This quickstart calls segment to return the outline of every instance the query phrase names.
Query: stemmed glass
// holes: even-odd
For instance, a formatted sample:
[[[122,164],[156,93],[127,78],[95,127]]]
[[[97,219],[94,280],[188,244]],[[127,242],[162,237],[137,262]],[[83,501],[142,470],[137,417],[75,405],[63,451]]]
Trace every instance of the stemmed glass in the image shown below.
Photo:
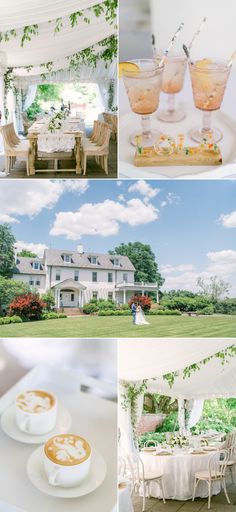
[[[135,147],[137,144],[136,136],[141,136],[142,140],[141,145],[144,147],[152,147],[161,134],[160,130],[153,130],[151,127],[150,115],[154,113],[158,109],[159,103],[164,65],[160,66],[158,65],[158,61],[153,59],[143,59],[130,61],[130,62],[136,66],[136,69],[126,70],[123,73],[123,77],[124,83],[132,111],[141,116],[141,130],[130,136],[129,140]]]
[[[190,62],[189,65],[195,107],[203,112],[202,123],[202,127],[193,128],[190,132],[190,137],[197,142],[202,142],[204,136],[210,136],[212,142],[218,142],[224,137],[220,129],[212,128],[212,112],[220,109],[223,99],[227,82],[230,72],[231,66],[228,65],[226,61],[213,61],[206,59]]]
[[[158,111],[157,118],[165,122],[177,122],[182,120],[186,117],[184,111],[179,108],[176,108],[175,102],[176,94],[182,90],[184,84],[184,80],[187,64],[187,57],[183,54],[178,53],[174,54],[169,54],[165,57],[164,66],[163,78],[162,85],[162,91],[167,94],[167,108],[163,110]]]

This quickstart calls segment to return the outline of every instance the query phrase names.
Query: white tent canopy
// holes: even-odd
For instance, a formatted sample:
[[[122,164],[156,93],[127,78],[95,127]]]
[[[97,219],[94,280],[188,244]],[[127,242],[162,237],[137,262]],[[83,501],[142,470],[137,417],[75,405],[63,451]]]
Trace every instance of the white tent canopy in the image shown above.
[[[192,364],[197,363],[210,356],[224,349],[233,344],[233,340],[225,339],[190,339],[186,338],[181,340],[175,339],[144,339],[120,340],[119,345],[119,376],[121,380],[130,381],[139,381],[139,380],[156,378],[168,373],[183,369]],[[236,370],[236,357],[235,359],[235,372]],[[215,367],[211,370],[215,372]]]
[[[0,31],[6,31],[14,28],[18,28],[36,23],[42,23],[55,18],[55,12],[56,14],[56,18],[63,17],[72,13],[86,9],[95,4],[94,0],[41,0],[41,3],[37,0],[11,0],[5,1],[1,0],[1,7]],[[96,4],[100,4],[104,0],[96,0]]]
[[[232,346],[235,341],[227,339],[208,339],[145,339],[119,340],[119,377],[121,381],[121,395],[125,393],[124,383],[128,383],[139,386],[143,380],[147,380],[147,391],[175,398],[180,401],[187,400],[194,400],[194,406],[192,412],[191,425],[195,424],[200,417],[204,399],[236,397],[236,357],[229,357],[223,366],[221,359],[213,357],[198,369],[191,373],[189,377],[183,378],[183,370],[189,366],[202,361]],[[124,445],[129,449],[133,449],[133,437],[131,425],[131,411],[129,407],[125,412],[122,406],[122,399],[120,399],[120,410],[119,419]],[[171,387],[162,376],[173,372],[178,372]],[[142,413],[143,395],[140,393],[137,404],[137,418],[139,419]]]
[[[97,18],[94,13],[89,13],[90,21],[89,25],[82,20],[79,20],[77,25],[72,29],[68,18],[63,19],[63,25],[61,29],[58,33],[54,33],[54,24],[46,22],[39,26],[39,34],[31,36],[31,41],[26,41],[21,48],[21,43],[22,31],[17,32],[17,37],[10,37],[10,40],[6,42],[2,41],[0,45],[0,49],[6,56],[6,67],[35,66],[68,57],[101,41],[115,33],[114,26],[110,25],[105,19],[104,13]],[[38,22],[36,17],[35,23]]]

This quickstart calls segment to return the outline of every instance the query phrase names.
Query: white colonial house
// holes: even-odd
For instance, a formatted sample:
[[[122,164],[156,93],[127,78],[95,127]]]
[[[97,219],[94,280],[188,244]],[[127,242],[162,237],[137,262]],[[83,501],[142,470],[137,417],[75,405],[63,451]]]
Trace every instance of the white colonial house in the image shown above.
[[[100,299],[111,299],[120,304],[126,303],[132,295],[137,294],[146,295],[150,292],[155,292],[158,299],[158,287],[157,283],[146,283],[142,282],[136,283],[134,279],[135,268],[127,256],[92,253],[85,253],[82,246],[79,246],[77,251],[73,251],[53,249],[46,249],[42,258],[16,257],[16,267],[14,273],[13,278],[28,283],[34,289],[38,289],[40,295],[50,289],[54,291],[55,295],[56,308],[81,308],[93,298]]]

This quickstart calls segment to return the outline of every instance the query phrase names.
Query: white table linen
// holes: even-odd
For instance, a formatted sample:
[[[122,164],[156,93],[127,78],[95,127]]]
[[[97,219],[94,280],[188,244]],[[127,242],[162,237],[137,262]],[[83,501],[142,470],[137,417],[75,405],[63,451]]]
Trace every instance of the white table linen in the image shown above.
[[[184,501],[192,498],[194,481],[194,475],[197,471],[206,470],[208,469],[208,462],[213,453],[199,454],[190,454],[183,451],[172,455],[163,456],[141,452],[140,456],[144,464],[145,470],[145,474],[163,474],[163,485],[165,497],[167,499],[172,499]],[[208,495],[208,488],[206,482],[200,482],[197,488],[196,497],[206,498]],[[160,490],[156,482],[150,485],[150,495],[153,497],[162,498]],[[213,495],[220,493],[220,484],[217,482],[213,484]]]
[[[134,511],[130,494],[130,491],[128,487],[124,487],[126,488],[119,489],[118,497],[119,501],[119,512],[132,512]]]
[[[38,135],[38,151],[43,152],[49,153],[62,152],[71,152],[75,145],[75,137],[76,136],[62,132],[59,133],[44,133]]]

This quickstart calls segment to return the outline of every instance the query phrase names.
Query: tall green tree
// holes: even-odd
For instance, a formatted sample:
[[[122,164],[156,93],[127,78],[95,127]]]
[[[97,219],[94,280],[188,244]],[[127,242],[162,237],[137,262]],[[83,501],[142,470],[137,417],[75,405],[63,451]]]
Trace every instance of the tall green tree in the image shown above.
[[[6,277],[8,278],[12,277],[14,269],[15,264],[15,260],[14,245],[16,241],[15,237],[11,231],[11,227],[7,224],[2,224],[4,225],[0,225],[0,276]]]
[[[7,307],[12,301],[15,297],[30,292],[30,287],[28,284],[21,281],[16,280],[12,279],[8,279],[4,277],[0,276],[0,310],[1,312],[3,306]]]
[[[138,242],[130,242],[127,244],[122,243],[113,250],[109,251],[110,254],[117,254],[127,256],[135,267],[135,281],[142,282],[140,281],[149,282],[157,282],[160,288],[164,283],[164,279],[161,275],[158,269],[158,265],[156,261],[155,256],[149,244],[143,244],[137,241]]]
[[[38,258],[38,255],[35,253],[34,253],[27,249],[22,249],[18,254],[17,252],[17,256],[22,257]]]
[[[199,277],[197,280],[197,284],[203,294],[209,296],[212,300],[217,301],[221,298],[223,297],[227,297],[228,294],[231,287],[231,285],[227,282],[215,275],[214,277],[213,275],[207,283],[203,278]]]

